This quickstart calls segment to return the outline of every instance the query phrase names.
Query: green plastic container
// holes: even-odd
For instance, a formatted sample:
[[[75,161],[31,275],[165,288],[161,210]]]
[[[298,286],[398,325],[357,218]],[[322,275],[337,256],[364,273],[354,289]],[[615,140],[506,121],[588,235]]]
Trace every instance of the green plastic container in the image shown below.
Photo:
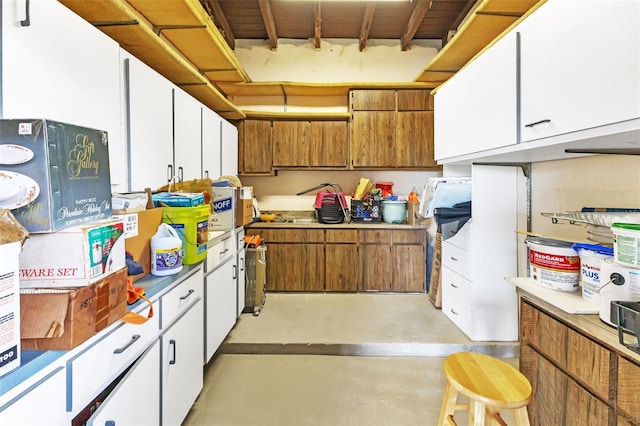
[[[168,224],[176,230],[182,242],[182,264],[194,264],[204,259],[207,253],[208,231],[208,223],[210,212],[210,204],[205,204],[200,206],[190,207],[163,207],[163,213],[162,222]]]
[[[611,228],[613,236],[614,261],[617,263],[636,268],[640,268],[640,224],[624,223],[612,223]]]

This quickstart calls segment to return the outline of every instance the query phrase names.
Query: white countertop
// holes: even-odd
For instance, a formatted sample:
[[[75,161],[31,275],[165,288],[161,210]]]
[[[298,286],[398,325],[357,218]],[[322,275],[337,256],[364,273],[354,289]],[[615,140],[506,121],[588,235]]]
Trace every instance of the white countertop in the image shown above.
[[[580,290],[573,292],[566,292],[548,289],[536,284],[532,278],[526,277],[507,277],[506,280],[514,284],[518,287],[530,293],[552,305],[568,313],[575,314],[599,314],[599,306],[592,303],[583,298]]]

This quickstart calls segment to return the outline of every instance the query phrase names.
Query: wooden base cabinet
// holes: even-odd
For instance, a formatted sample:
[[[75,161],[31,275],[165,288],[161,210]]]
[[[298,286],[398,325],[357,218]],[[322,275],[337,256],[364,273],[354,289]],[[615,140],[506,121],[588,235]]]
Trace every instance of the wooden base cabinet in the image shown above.
[[[359,274],[359,257],[357,241],[357,230],[325,230],[325,291],[330,292],[354,292],[358,291]]]
[[[637,395],[640,388],[640,366],[623,357],[612,348],[600,343],[592,336],[522,298],[520,304],[520,369],[532,384],[533,396],[528,409],[532,425],[547,425],[556,424],[580,426],[585,425],[640,425],[640,400]]]

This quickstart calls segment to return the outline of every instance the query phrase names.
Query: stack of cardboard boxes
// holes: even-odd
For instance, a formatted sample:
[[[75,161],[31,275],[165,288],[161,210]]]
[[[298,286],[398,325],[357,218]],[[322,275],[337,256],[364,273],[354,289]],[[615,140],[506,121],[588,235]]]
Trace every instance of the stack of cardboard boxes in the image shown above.
[[[38,119],[0,120],[0,183],[1,187],[0,208],[10,211],[29,233],[19,255],[19,306],[15,307],[15,317],[20,319],[20,336],[22,349],[45,350],[68,350],[78,345],[126,313],[126,282],[124,222],[112,219],[108,142],[106,132],[63,123]]]

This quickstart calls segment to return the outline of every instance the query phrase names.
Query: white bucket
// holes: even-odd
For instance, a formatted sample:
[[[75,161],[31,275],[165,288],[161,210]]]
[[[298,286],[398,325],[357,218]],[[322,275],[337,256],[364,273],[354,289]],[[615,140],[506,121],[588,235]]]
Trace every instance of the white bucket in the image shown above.
[[[614,223],[610,226],[613,234],[614,259],[617,263],[637,268],[640,268],[640,224]]]
[[[580,267],[580,259],[577,252],[572,247],[572,243],[537,237],[528,237],[526,241],[529,248],[529,254],[530,274],[535,283],[543,287],[555,290],[569,292],[577,291],[579,287]]]
[[[611,301],[640,301],[640,269],[634,268],[616,263],[611,257],[602,260],[601,267],[601,274],[602,286],[600,290],[600,311],[599,315],[602,320],[611,325],[615,326],[615,320],[611,320]]]
[[[182,270],[182,241],[173,227],[165,223],[161,223],[156,234],[151,239],[150,247],[151,249],[151,274],[155,276],[164,276],[176,274]]]
[[[584,245],[577,244],[572,247],[578,252],[580,260],[580,280],[582,287],[582,297],[590,302],[599,306],[600,300],[600,289],[606,282],[602,282],[601,264],[604,259],[612,257],[612,253],[608,253],[603,246],[601,251],[595,246],[588,247]]]

